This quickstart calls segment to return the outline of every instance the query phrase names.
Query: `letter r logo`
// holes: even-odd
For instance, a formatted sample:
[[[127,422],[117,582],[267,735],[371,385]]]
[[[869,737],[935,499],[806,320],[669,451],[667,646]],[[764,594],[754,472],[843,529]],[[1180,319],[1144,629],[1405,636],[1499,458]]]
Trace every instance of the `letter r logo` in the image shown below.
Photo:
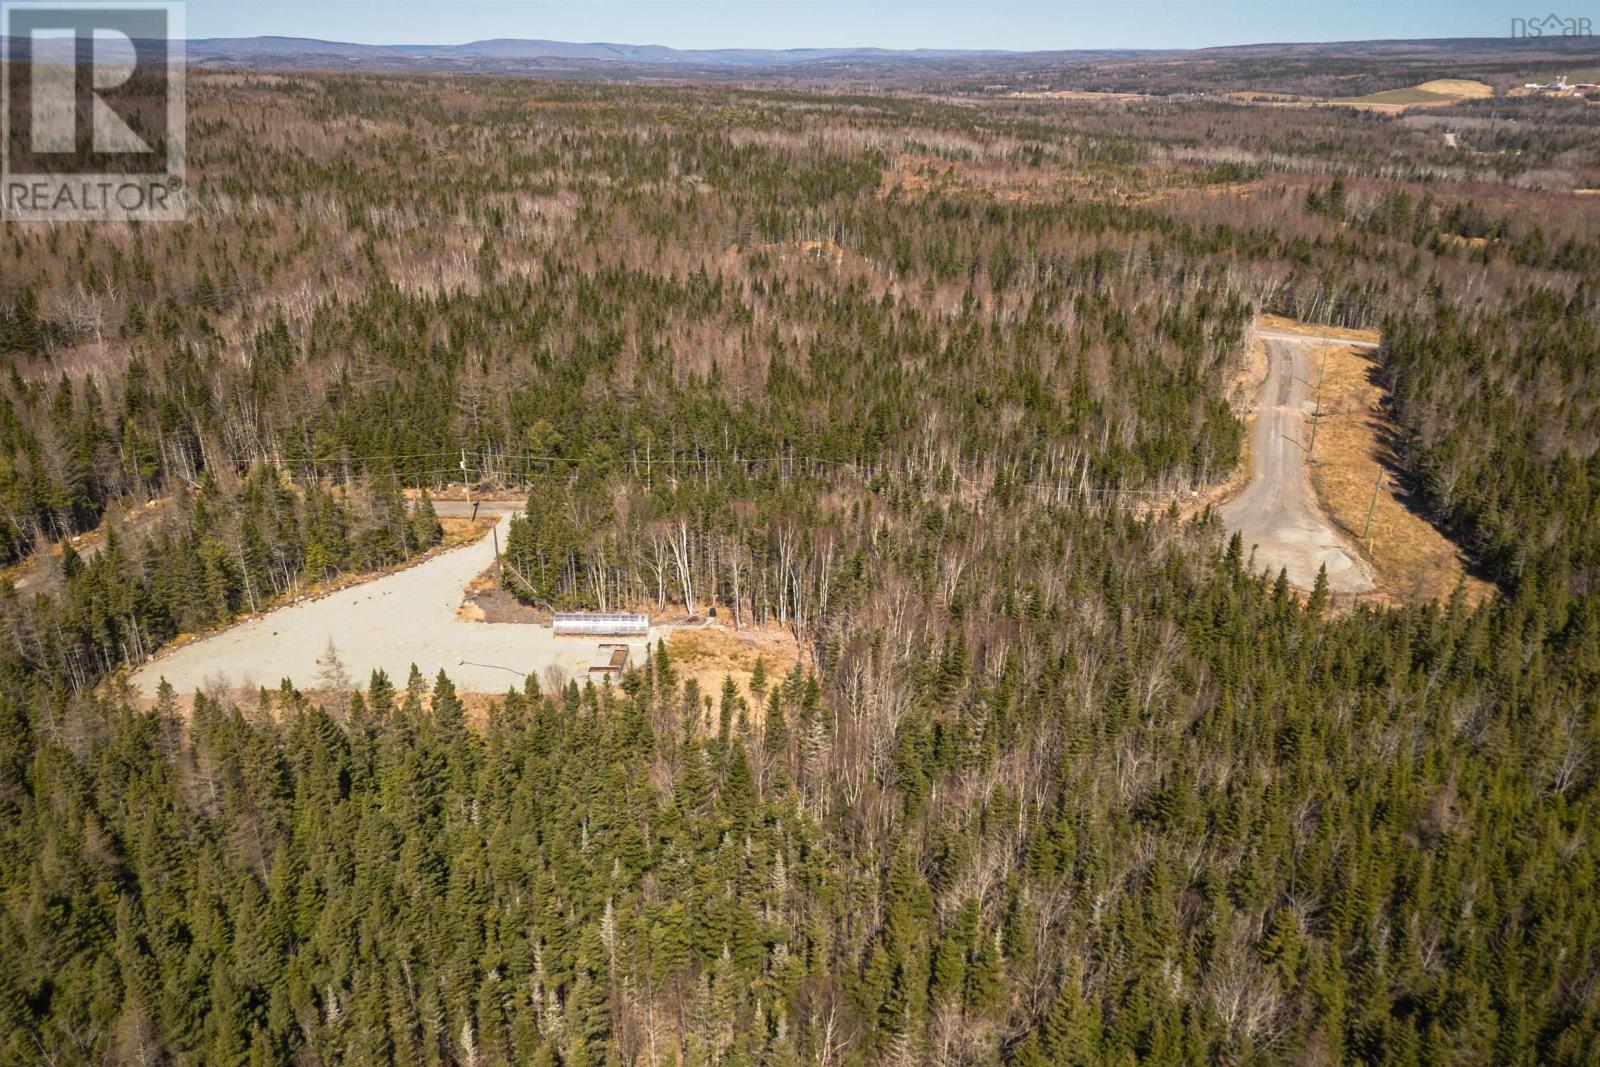
[[[44,181],[56,195],[29,198],[27,211],[6,205],[6,220],[166,220],[184,217],[186,197],[174,195],[185,187],[186,143],[184,4],[171,0],[0,0],[0,178]],[[91,199],[78,193],[100,189],[115,190],[114,196]]]
[[[98,28],[86,33],[80,26],[72,38],[57,36],[52,31],[35,28],[31,34],[31,129],[33,150],[42,153],[73,153],[84,147],[95,153],[139,153],[152,151],[150,144],[137,134],[118,111],[114,92],[126,86],[136,71],[137,45],[122,30]],[[86,97],[89,143],[81,147],[78,116],[83,113]],[[71,48],[71,65],[58,62],[55,54]]]
[[[168,6],[160,5],[37,3],[5,3],[8,119],[25,123],[25,129],[8,131],[8,147],[49,171],[80,173],[163,169],[167,162],[169,78],[172,57]]]

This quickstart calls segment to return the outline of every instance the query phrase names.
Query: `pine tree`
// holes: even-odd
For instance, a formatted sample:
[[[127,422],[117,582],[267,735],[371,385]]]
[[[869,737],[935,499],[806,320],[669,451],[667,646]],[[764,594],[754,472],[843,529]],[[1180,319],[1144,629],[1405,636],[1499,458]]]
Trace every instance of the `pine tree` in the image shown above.
[[[417,550],[425,550],[438,544],[443,538],[443,527],[435,511],[431,497],[425,487],[420,492],[416,503],[413,508],[410,523],[410,540]]]
[[[1319,568],[1307,605],[1307,612],[1314,617],[1322,615],[1326,609],[1329,599],[1329,586],[1326,568],[1324,563]]]

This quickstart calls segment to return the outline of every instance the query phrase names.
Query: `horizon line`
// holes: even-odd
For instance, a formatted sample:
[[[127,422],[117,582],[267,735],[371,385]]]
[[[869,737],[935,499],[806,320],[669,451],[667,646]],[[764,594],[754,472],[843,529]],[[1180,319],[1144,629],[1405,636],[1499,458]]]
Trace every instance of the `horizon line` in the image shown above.
[[[1103,52],[1154,52],[1173,53],[1287,46],[1317,46],[1486,42],[1543,46],[1585,40],[1600,42],[1600,38],[1488,36],[1441,36],[1255,40],[1181,46],[1121,44],[1030,48],[968,47],[932,44],[899,46],[858,44],[738,45],[703,47],[617,40],[506,36],[474,38],[460,41],[370,41],[276,33],[244,35],[219,35],[182,38],[187,45],[221,42],[279,41],[379,49],[455,49],[494,43],[539,43],[594,47],[619,47],[683,53],[792,52],[821,51],[874,51],[895,54],[938,52],[960,55],[1019,56]]]

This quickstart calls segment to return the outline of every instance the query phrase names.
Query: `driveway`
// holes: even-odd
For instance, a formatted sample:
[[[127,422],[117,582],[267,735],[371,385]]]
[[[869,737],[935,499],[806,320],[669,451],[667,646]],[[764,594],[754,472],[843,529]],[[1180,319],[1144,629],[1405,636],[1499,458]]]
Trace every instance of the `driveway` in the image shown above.
[[[465,586],[494,562],[493,538],[486,536],[477,542],[439,554],[410,568],[316,599],[289,605],[171,651],[140,667],[130,676],[136,688],[151,697],[163,677],[182,694],[198,689],[276,686],[287,676],[298,689],[318,688],[323,669],[319,662],[331,639],[351,681],[363,687],[372,669],[383,668],[395,684],[402,686],[413,663],[430,679],[442,668],[463,692],[499,693],[523,683],[524,672],[542,677],[546,666],[555,665],[581,681],[591,666],[607,661],[598,639],[555,638],[547,625],[475,623],[457,618]],[[511,519],[506,510],[495,527],[503,548]],[[644,656],[646,638],[629,640],[636,662]],[[440,513],[454,512],[457,505],[438,502]],[[647,639],[652,644],[667,628],[655,628]],[[494,514],[486,503],[479,515]]]
[[[1262,332],[1269,368],[1258,403],[1252,433],[1252,476],[1243,492],[1220,509],[1225,527],[1242,535],[1247,557],[1253,552],[1254,568],[1276,575],[1281,567],[1294,587],[1311,590],[1320,566],[1326,566],[1330,591],[1341,593],[1360,593],[1373,589],[1371,573],[1355,551],[1329,524],[1314,500],[1305,468],[1305,443],[1309,436],[1312,370],[1310,352],[1320,339]]]

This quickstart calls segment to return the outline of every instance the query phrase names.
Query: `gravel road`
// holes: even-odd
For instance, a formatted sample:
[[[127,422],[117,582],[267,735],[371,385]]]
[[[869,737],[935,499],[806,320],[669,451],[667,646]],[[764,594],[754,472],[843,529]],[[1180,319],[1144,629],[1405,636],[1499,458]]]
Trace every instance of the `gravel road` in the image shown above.
[[[396,685],[402,685],[413,663],[430,679],[442,668],[463,692],[499,693],[522,684],[524,671],[542,677],[545,667],[554,663],[581,681],[590,666],[606,660],[597,640],[556,638],[545,625],[473,623],[457,618],[465,585],[494,562],[493,538],[487,536],[476,542],[435,556],[415,566],[318,599],[289,605],[172,651],[142,666],[131,676],[134,686],[152,696],[163,677],[182,694],[198,689],[276,686],[287,676],[298,689],[317,688],[322,669],[318,662],[331,639],[351,680],[363,686],[373,668],[385,669]],[[507,506],[485,504],[479,515],[502,514],[496,527],[503,547],[511,519]],[[459,505],[438,502],[440,514],[453,514]],[[636,660],[644,654],[643,639],[632,640]],[[651,631],[651,644],[666,631],[662,628]]]
[[[1244,491],[1220,509],[1226,528],[1241,533],[1248,556],[1253,548],[1255,567],[1275,575],[1283,567],[1293,587],[1310,590],[1320,565],[1326,565],[1330,591],[1353,594],[1374,588],[1367,566],[1327,521],[1312,496],[1305,469],[1304,443],[1309,435],[1310,379],[1312,371],[1309,348],[1320,340],[1285,334],[1261,333],[1267,347],[1268,369],[1257,408],[1252,434],[1253,474]]]

